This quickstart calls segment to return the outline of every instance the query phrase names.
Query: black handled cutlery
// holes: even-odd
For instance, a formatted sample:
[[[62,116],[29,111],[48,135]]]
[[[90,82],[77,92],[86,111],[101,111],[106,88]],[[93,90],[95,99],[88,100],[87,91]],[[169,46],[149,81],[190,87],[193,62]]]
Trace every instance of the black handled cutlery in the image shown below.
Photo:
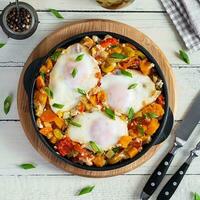
[[[166,174],[167,171],[178,149],[182,147],[186,142],[194,129],[198,123],[200,119],[200,91],[191,104],[183,119],[183,120],[180,125],[176,130],[176,138],[173,147],[170,152],[166,155],[159,165],[150,177],[146,184],[140,197],[141,200],[146,200],[150,198],[150,197],[155,191],[156,190]]]
[[[177,171],[171,178],[164,187],[159,194],[157,198],[157,200],[169,200],[176,190],[188,169],[190,165],[194,158],[198,157],[200,153],[200,142],[199,142],[194,149],[190,152],[190,156],[187,159]]]

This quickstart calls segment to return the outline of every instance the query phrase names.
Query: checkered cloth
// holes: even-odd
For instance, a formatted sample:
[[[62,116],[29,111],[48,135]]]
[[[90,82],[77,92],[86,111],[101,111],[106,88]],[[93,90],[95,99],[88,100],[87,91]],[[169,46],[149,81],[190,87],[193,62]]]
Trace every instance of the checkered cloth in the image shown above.
[[[185,43],[186,47],[190,50],[194,50],[195,51],[200,50],[200,0],[161,0],[162,3],[170,17],[176,27],[177,30]]]

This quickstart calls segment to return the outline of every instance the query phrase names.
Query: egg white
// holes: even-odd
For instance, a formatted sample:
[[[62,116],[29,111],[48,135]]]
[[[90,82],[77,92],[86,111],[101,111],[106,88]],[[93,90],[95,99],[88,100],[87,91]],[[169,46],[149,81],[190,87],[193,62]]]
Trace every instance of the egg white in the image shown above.
[[[119,74],[120,75],[114,74],[108,74],[103,77],[101,81],[101,85],[102,89],[106,92],[108,105],[114,109],[116,111],[120,113],[127,114],[128,110],[132,107],[136,113],[137,112],[147,105],[155,101],[160,94],[160,91],[156,90],[155,83],[151,80],[149,76],[144,75],[140,72],[136,70],[130,70],[128,71],[132,73],[132,78],[130,77]],[[137,86],[136,87],[132,89],[128,89],[131,84],[137,84]]]
[[[50,98],[49,102],[51,107],[54,112],[63,111],[68,111],[72,108],[79,102],[81,94],[77,93],[77,87],[87,92],[98,84],[98,80],[95,75],[97,72],[101,72],[96,61],[89,53],[84,46],[78,43],[70,46],[62,52],[50,74],[49,87],[53,93],[53,98]],[[64,105],[64,107],[60,109],[51,106],[55,103]],[[76,58],[80,55],[84,55],[83,56],[82,60],[76,62]],[[72,71],[76,68],[77,72],[74,78],[72,75]]]
[[[118,117],[117,118],[117,115],[115,120],[111,119],[102,112],[100,111],[94,111],[96,112],[88,113],[84,113],[77,116],[73,120],[81,125],[81,127],[77,127],[72,125],[69,126],[68,131],[69,137],[74,141],[78,142],[82,144],[86,144],[90,142],[91,141],[95,142],[102,150],[107,150],[111,148],[116,145],[120,137],[124,135],[128,135],[127,124],[127,122],[122,120]]]

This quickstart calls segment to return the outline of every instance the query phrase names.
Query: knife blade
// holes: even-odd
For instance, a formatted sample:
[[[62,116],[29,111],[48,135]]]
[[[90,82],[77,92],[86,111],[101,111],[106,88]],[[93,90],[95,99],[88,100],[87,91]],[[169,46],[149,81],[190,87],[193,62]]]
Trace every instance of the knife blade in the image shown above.
[[[193,130],[196,126],[200,119],[200,91],[197,96],[194,99],[192,103],[188,109],[188,110],[184,116],[183,121],[182,121],[180,126],[176,128],[176,135],[178,142],[180,141],[183,146],[184,144],[187,140],[191,134]]]
[[[185,114],[183,118],[183,120],[180,125],[177,129],[175,135],[176,133],[176,138],[173,147],[164,158],[157,167],[152,174],[148,180],[141,194],[140,199],[143,200],[147,200],[155,191],[156,190],[166,174],[169,167],[178,149],[182,147],[188,139],[194,129],[198,123],[200,119],[200,90],[192,102],[190,106]]]

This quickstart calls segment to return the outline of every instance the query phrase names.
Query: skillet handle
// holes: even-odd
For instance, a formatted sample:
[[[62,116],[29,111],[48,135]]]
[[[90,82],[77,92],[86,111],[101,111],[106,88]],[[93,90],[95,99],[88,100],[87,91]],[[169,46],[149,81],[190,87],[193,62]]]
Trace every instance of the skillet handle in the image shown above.
[[[31,97],[34,85],[35,80],[39,73],[39,69],[43,62],[43,58],[38,58],[29,65],[24,74],[24,78],[23,81],[24,87],[29,99],[31,99]]]
[[[174,122],[174,117],[172,112],[170,108],[169,107],[168,113],[168,117],[165,128],[164,129],[162,132],[162,136],[158,138],[156,142],[155,141],[155,145],[162,143],[165,139],[166,140],[170,133],[172,129]]]

